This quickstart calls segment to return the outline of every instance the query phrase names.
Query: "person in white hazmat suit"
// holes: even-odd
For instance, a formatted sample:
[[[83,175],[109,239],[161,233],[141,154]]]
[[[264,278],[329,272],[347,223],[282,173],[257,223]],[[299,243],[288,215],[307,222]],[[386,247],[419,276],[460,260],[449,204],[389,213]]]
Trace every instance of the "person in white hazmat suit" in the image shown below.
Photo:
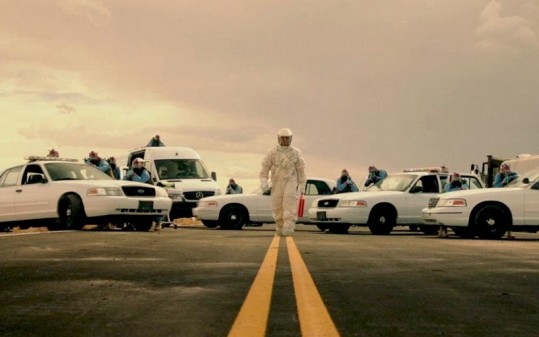
[[[286,127],[277,131],[278,145],[268,150],[262,162],[262,168],[259,176],[261,185],[261,189],[266,193],[269,189],[270,171],[271,173],[271,182],[272,186],[271,191],[273,217],[276,224],[276,234],[282,236],[289,236],[293,234],[295,227],[295,222],[297,221],[298,197],[304,195],[306,180],[305,171],[305,162],[302,154],[300,150],[291,146],[292,138],[292,131]]]

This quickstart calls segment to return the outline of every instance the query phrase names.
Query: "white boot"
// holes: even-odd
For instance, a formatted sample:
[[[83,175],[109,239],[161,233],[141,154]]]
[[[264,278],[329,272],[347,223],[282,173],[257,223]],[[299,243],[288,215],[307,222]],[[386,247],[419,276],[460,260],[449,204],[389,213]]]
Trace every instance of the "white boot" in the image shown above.
[[[294,223],[285,223],[283,227],[282,233],[281,236],[292,236],[294,232]]]

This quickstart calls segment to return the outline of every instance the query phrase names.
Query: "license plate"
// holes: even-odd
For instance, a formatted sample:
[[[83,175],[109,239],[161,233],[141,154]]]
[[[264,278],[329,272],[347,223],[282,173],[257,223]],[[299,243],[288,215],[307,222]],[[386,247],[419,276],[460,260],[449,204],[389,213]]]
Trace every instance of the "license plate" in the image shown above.
[[[153,209],[153,201],[139,201],[139,205],[138,210],[141,211],[152,211]]]
[[[320,211],[322,212],[317,212],[317,219],[321,221],[327,221],[326,212],[324,211]]]

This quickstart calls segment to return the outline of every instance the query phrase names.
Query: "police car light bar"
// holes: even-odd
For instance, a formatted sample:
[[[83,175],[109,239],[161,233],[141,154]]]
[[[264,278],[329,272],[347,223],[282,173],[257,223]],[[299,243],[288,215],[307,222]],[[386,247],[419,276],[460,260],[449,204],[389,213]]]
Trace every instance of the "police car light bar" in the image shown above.
[[[78,159],[68,158],[51,157],[43,156],[27,156],[29,157],[24,157],[24,159],[30,161],[28,162],[39,161],[57,161],[74,162],[78,162]]]
[[[427,172],[444,173],[448,173],[449,171],[447,167],[446,166],[442,166],[440,167],[431,167],[413,168],[403,169],[403,172]]]

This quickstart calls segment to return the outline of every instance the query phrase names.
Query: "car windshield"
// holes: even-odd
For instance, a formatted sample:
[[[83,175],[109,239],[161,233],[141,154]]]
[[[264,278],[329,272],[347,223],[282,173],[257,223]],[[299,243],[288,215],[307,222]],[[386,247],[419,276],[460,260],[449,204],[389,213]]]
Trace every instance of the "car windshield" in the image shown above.
[[[202,161],[197,159],[164,159],[164,160],[155,160],[156,169],[161,180],[197,179],[208,179],[210,176]]]
[[[516,179],[512,181],[504,187],[515,187],[524,188],[530,185],[530,183],[533,183],[539,179],[539,169],[535,169],[530,171],[529,171],[522,174]]]
[[[370,186],[365,190],[370,192],[383,191],[402,191],[402,192],[406,191],[416,178],[416,175],[406,174],[398,174],[396,175],[391,175],[373,185]]]
[[[87,164],[77,163],[46,163],[45,167],[53,181],[70,180],[112,180],[113,178],[94,167]]]

